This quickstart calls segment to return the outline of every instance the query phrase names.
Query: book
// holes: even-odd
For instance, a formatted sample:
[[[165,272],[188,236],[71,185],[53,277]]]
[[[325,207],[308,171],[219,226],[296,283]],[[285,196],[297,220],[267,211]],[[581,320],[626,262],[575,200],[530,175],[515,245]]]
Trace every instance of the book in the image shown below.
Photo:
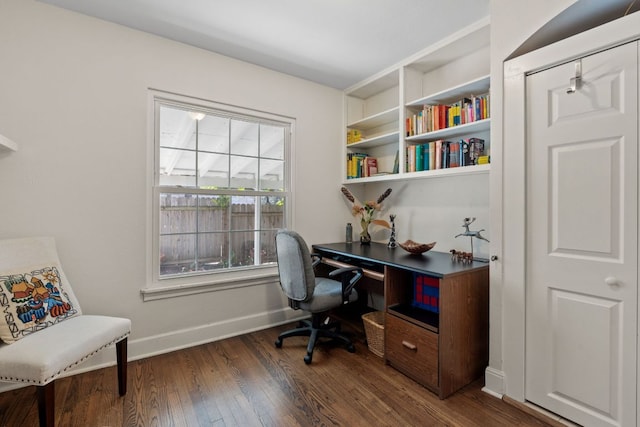
[[[363,177],[363,163],[364,159],[369,156],[365,153],[347,153],[347,179],[358,178]]]
[[[460,166],[467,166],[471,164],[470,161],[469,145],[468,141],[462,139],[459,141],[460,151]]]
[[[349,129],[347,133],[347,144],[351,144],[362,140],[362,135],[360,131],[361,130],[353,129]]]
[[[442,140],[438,140],[434,142],[434,149],[435,165],[435,169],[441,169],[442,167]]]
[[[459,167],[460,165],[459,160],[460,162],[460,146],[459,142],[455,141],[456,142],[450,142],[448,145],[449,149],[449,153],[448,166],[450,168]]]
[[[469,150],[470,164],[474,165],[478,165],[478,158],[484,155],[484,140],[479,138],[469,138]]]
[[[432,170],[436,169],[436,163],[435,146],[435,142],[431,142],[428,144],[429,148],[429,170]]]
[[[415,145],[410,145],[408,146],[407,147],[407,164],[406,171],[409,172],[415,172],[416,156],[416,154]]]
[[[396,151],[393,168],[392,173],[395,174],[399,173],[399,151]]]
[[[449,141],[442,141],[441,146],[441,151],[440,155],[441,159],[441,167],[442,169],[450,167],[449,166],[449,151],[450,153]]]
[[[415,171],[420,171],[424,170],[423,163],[424,162],[423,157],[423,151],[422,144],[419,144],[415,146]]]
[[[365,177],[369,177],[374,175],[378,173],[377,160],[375,157],[366,157],[364,160],[364,175]]]
[[[429,143],[425,143],[421,145],[423,161],[422,164],[422,170],[430,170],[430,157],[429,148],[430,144]]]

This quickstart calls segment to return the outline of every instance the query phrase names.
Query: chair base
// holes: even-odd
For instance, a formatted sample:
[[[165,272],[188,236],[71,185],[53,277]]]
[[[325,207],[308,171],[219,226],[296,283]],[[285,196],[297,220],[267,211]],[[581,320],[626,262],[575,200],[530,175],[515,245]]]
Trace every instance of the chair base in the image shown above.
[[[341,343],[346,346],[347,350],[352,353],[355,352],[355,347],[349,338],[340,332],[340,322],[332,322],[326,323],[322,321],[324,315],[319,313],[312,315],[311,321],[307,320],[303,320],[300,322],[303,326],[290,330],[281,333],[275,342],[275,347],[282,348],[282,341],[286,338],[294,336],[310,336],[307,348],[307,353],[304,358],[304,362],[309,365],[312,361],[314,348],[320,338],[330,338],[337,342]]]

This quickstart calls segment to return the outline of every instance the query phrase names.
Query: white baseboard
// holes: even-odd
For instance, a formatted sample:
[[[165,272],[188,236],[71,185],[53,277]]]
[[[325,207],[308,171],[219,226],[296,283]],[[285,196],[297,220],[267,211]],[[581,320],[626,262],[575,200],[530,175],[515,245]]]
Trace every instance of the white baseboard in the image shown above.
[[[279,310],[230,319],[223,321],[157,335],[128,341],[128,360],[133,361],[198,345],[273,327],[308,317],[302,312],[285,307]],[[67,376],[115,365],[116,361],[115,345],[98,353],[79,366],[69,371],[63,376]],[[0,382],[0,393],[26,386],[22,383],[14,383]]]
[[[498,398],[501,399],[504,394],[504,372],[498,370],[490,367],[487,367],[485,371],[485,385],[481,390]]]

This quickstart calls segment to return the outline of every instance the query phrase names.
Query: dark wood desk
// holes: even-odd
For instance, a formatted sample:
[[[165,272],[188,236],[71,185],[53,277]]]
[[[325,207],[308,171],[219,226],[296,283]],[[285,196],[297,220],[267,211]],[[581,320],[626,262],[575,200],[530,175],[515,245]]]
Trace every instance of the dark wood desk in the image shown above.
[[[384,296],[385,330],[384,361],[436,393],[443,399],[481,376],[488,363],[489,268],[487,263],[475,261],[467,265],[452,261],[451,254],[433,251],[420,255],[411,255],[400,248],[390,249],[383,244],[373,243],[369,246],[356,243],[329,243],[312,245],[313,251],[321,255],[325,264],[335,267],[354,265],[361,267],[368,278],[382,282]],[[420,307],[414,300],[414,285],[417,280],[422,280],[437,289],[439,301],[436,309]]]
[[[465,274],[472,270],[479,269],[488,269],[487,262],[473,261],[470,265],[452,261],[450,253],[445,253],[432,250],[420,255],[410,254],[399,247],[392,249],[388,248],[385,244],[373,242],[369,245],[361,245],[357,242],[352,244],[341,243],[313,244],[312,249],[326,258],[330,258],[348,264],[360,264],[364,269],[368,267],[376,271],[381,271],[386,266],[413,271],[439,278],[456,274]]]

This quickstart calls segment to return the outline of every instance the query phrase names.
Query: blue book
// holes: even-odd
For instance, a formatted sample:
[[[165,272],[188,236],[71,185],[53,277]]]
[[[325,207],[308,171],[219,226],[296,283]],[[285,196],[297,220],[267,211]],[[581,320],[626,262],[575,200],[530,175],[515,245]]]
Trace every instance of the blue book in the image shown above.
[[[426,143],[421,145],[422,150],[423,154],[423,170],[429,170],[430,168],[430,162],[429,147],[429,143]]]

